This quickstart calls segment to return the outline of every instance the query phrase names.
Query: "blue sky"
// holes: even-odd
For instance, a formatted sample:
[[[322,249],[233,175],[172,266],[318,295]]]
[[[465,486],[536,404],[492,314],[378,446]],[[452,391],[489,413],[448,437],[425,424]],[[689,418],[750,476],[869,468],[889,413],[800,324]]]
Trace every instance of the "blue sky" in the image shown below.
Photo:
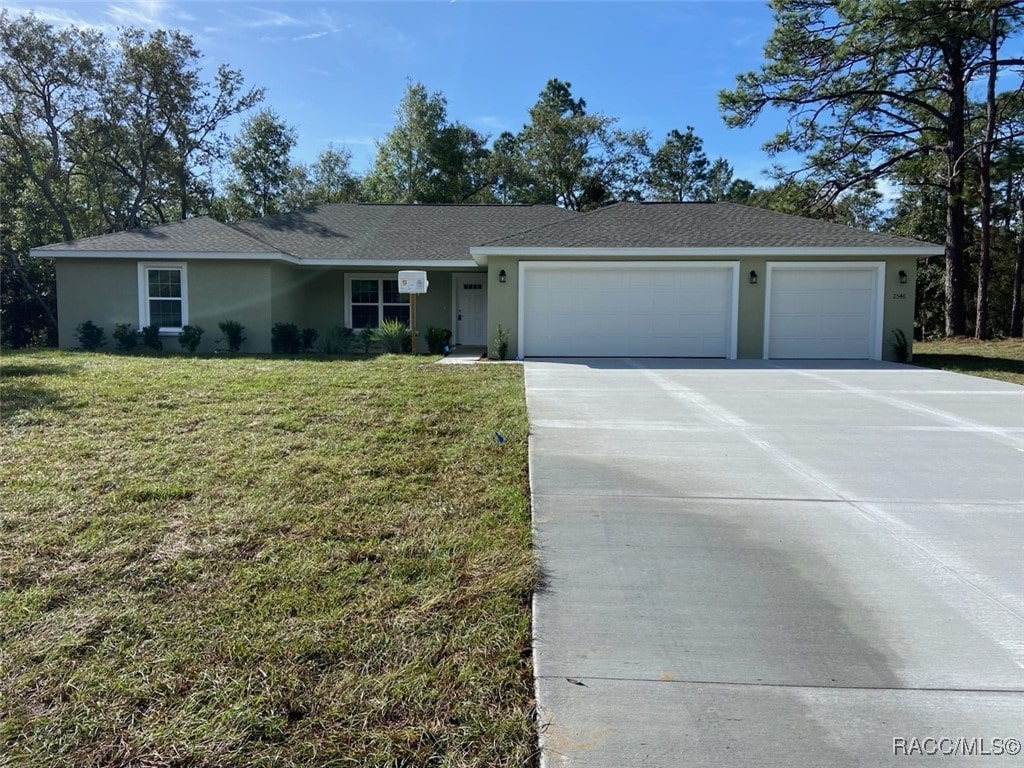
[[[113,35],[120,26],[179,28],[193,36],[211,70],[223,62],[243,71],[248,83],[267,87],[266,103],[297,129],[300,140],[292,157],[307,163],[331,142],[353,152],[355,170],[365,171],[373,160],[374,142],[389,131],[408,79],[421,81],[431,91],[441,91],[448,100],[449,116],[494,137],[503,130],[519,130],[549,77],[571,82],[574,96],[586,99],[588,110],[620,118],[619,127],[648,129],[656,144],[671,129],[694,125],[709,157],[724,156],[733,164],[736,175],[758,181],[769,163],[760,145],[782,125],[778,117],[764,119],[751,129],[726,129],[717,108],[717,92],[734,85],[736,74],[759,66],[773,20],[766,3],[759,0],[608,2],[497,2],[462,0],[451,2],[306,2],[119,0],[113,2],[13,0],[5,5],[17,14],[31,10],[49,23],[98,27]]]

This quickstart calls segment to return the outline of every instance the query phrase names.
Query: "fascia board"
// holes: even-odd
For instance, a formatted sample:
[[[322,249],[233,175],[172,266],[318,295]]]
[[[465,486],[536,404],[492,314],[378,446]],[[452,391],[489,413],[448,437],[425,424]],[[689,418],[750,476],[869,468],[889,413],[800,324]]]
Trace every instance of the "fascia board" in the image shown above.
[[[184,260],[197,261],[201,260],[220,261],[277,261],[299,266],[387,267],[405,267],[429,269],[444,268],[475,268],[479,265],[473,259],[429,260],[376,259],[301,259],[284,253],[248,253],[121,251],[54,250],[31,249],[30,254],[33,258],[113,259],[132,260]]]
[[[530,247],[526,248],[494,247],[474,247],[469,250],[478,264],[485,265],[489,256],[503,256],[525,258],[548,258],[633,257],[641,258],[662,257],[692,258],[697,257],[791,257],[798,256],[835,257],[886,257],[911,256],[919,258],[942,255],[945,248],[937,245],[899,247],[704,247],[682,248],[609,248],[605,247],[567,248]]]

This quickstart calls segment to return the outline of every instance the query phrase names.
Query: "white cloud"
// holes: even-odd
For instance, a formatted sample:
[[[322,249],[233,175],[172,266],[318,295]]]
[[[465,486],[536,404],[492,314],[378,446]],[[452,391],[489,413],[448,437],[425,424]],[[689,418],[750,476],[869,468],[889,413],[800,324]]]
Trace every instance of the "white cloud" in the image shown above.
[[[257,8],[253,8],[252,12],[258,16],[242,22],[244,26],[252,28],[275,28],[295,26],[306,26],[305,22],[299,19],[282,12],[275,11]]]
[[[79,6],[90,10],[92,14],[86,15],[76,12],[74,4],[69,8],[42,5],[29,8],[7,5],[7,9],[16,16],[23,16],[32,13],[39,20],[58,28],[75,27],[100,31],[110,37],[116,37],[119,27],[128,26],[149,30],[180,27],[185,23],[195,21],[195,17],[165,0],[120,0],[101,6]]]
[[[108,4],[105,13],[117,26],[133,26],[148,29],[154,29],[181,26],[175,22],[191,20],[191,17],[164,0],[122,0],[121,2]]]
[[[7,4],[6,9],[13,15],[19,17],[32,14],[40,21],[58,28],[63,28],[74,26],[85,29],[91,29],[106,32],[113,31],[115,27],[111,24],[91,21],[62,9],[46,6],[36,6],[28,8]]]

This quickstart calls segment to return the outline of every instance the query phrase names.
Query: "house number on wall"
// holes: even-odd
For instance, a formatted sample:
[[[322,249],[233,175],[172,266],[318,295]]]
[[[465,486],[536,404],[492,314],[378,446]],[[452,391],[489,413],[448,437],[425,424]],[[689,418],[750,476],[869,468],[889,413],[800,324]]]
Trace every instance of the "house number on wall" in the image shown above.
[[[906,299],[906,294],[904,293],[892,293],[891,298],[895,300],[897,299],[901,300]]]

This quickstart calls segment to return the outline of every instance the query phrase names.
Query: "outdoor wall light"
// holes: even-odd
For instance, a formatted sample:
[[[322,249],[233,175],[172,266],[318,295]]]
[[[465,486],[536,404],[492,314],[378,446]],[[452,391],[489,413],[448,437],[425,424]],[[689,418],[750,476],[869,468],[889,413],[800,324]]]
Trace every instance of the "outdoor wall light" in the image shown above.
[[[499,273],[498,280],[499,278],[499,283],[507,283],[507,276],[506,272],[503,268]]]
[[[758,276],[755,270],[751,270],[749,274],[749,283],[752,285],[756,285],[758,282]]]
[[[908,280],[908,276],[905,270],[901,270],[898,272],[899,284],[906,284]]]

